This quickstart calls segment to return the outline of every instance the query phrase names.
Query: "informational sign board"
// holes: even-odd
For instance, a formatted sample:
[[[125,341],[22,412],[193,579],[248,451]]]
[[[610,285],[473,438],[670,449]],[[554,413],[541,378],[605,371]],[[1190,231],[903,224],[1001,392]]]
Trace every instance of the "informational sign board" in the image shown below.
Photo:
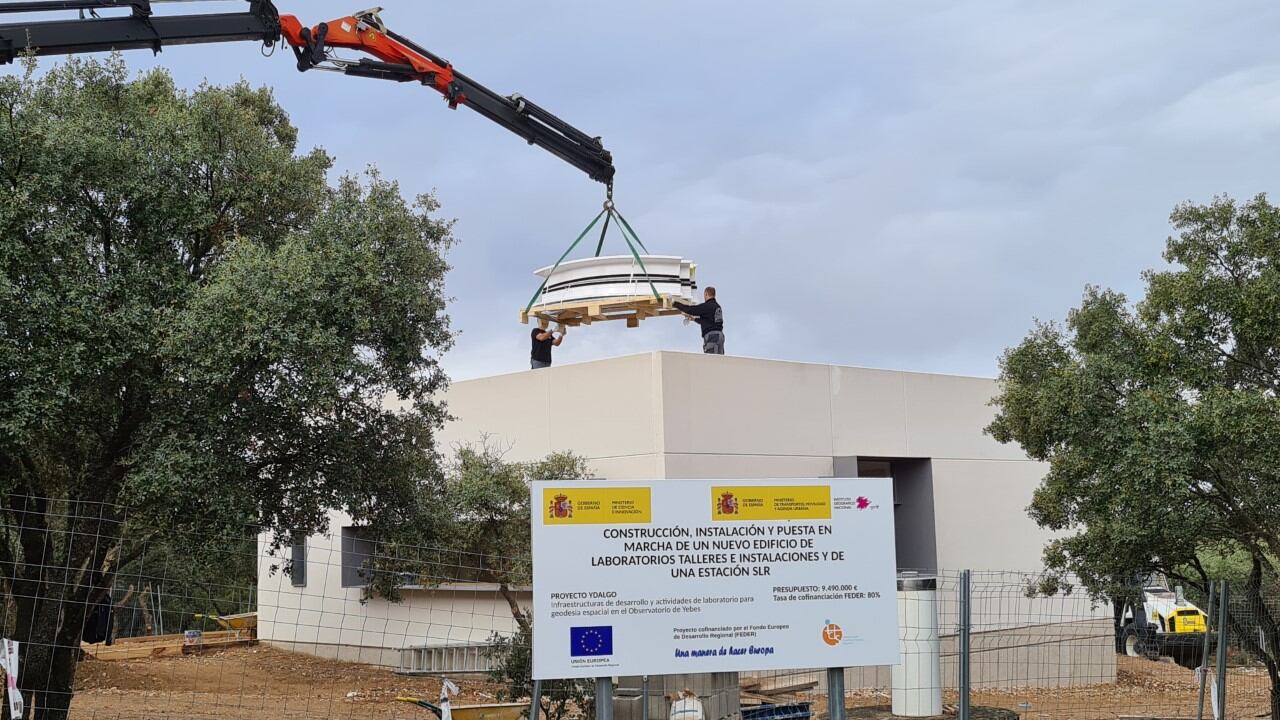
[[[890,479],[819,479],[811,480],[696,480],[541,482],[533,483],[532,543],[533,547],[534,678],[546,679],[896,664],[899,660],[892,483]]]

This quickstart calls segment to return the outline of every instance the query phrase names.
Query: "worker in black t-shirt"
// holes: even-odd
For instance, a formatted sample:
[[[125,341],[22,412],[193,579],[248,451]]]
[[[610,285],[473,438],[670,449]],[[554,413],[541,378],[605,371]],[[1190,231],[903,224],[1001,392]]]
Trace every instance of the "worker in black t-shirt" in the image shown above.
[[[704,345],[704,353],[723,355],[725,348],[725,336],[723,330],[723,311],[716,299],[716,291],[714,287],[707,287],[704,291],[704,302],[696,305],[691,305],[679,302],[673,304],[676,309],[696,320],[702,333]]]
[[[561,345],[564,335],[564,330],[562,325],[558,333],[554,333],[549,329],[533,328],[531,334],[532,345],[531,354],[531,369],[537,369],[549,367],[552,363],[552,347]]]

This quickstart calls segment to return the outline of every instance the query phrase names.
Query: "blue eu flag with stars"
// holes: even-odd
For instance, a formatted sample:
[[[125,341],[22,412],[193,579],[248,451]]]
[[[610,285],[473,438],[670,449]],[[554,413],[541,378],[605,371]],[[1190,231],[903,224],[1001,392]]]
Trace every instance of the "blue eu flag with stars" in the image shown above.
[[[571,657],[577,657],[604,656],[613,655],[613,641],[612,626],[589,626],[587,627],[570,627],[570,633]]]

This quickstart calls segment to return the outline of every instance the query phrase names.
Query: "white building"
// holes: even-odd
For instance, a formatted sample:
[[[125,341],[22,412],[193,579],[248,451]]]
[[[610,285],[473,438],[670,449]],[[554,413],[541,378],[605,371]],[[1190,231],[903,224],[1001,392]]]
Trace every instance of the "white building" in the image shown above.
[[[983,433],[994,412],[988,403],[998,390],[991,379],[665,352],[656,352],[454,383],[447,395],[449,410],[456,418],[438,439],[441,450],[484,437],[510,447],[509,458],[528,461],[562,449],[586,457],[597,476],[610,479],[773,478],[888,476],[894,477],[899,568],[1037,572],[1046,535],[1028,517],[1025,509],[1046,469],[1013,447],[999,444]],[[508,605],[487,585],[458,585],[407,592],[404,603],[360,602],[361,542],[337,515],[333,535],[308,541],[304,585],[297,587],[263,563],[260,580],[260,638],[266,641],[321,654],[396,666],[400,648],[484,643],[492,632],[513,629]]]

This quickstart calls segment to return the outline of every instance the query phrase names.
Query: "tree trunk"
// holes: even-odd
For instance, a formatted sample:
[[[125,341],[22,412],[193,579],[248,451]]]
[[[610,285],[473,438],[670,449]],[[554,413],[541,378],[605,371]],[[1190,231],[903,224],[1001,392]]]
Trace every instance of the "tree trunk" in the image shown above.
[[[144,629],[148,635],[155,635],[155,628],[153,618],[148,603],[151,597],[151,587],[148,582],[138,596],[138,603],[142,612],[144,623]]]
[[[38,720],[66,720],[71,703],[76,665],[83,626],[83,608],[88,589],[72,593],[66,598],[45,600],[39,603],[30,631],[31,640],[19,648],[23,656],[20,668],[20,685],[28,705],[28,716]]]
[[[19,534],[23,550],[23,562],[15,571],[13,586],[16,597],[20,668],[18,682],[27,704],[26,717],[36,720],[66,720],[74,691],[74,680],[81,639],[90,608],[89,599],[111,585],[115,571],[107,561],[108,555],[119,543],[119,521],[102,515],[81,514],[73,501],[65,514],[66,525],[50,523],[44,506],[37,512],[26,512]]]
[[[1274,720],[1280,717],[1280,678],[1274,676],[1271,678],[1270,707],[1270,717]]]
[[[498,584],[499,591],[507,603],[512,614],[520,629],[532,638],[531,621],[529,615],[519,604],[514,594],[507,583],[503,582]]]
[[[1112,598],[1113,614],[1113,639],[1115,647],[1115,651],[1118,653],[1124,652],[1122,637],[1123,616],[1125,604],[1125,600],[1121,598]]]
[[[111,622],[113,627],[111,637],[116,638],[120,636],[120,621],[122,612],[133,598],[135,593],[135,586],[130,584],[124,597],[114,605]]]
[[[1242,648],[1265,666],[1271,683],[1270,702],[1272,720],[1280,720],[1280,626],[1267,603],[1267,594],[1264,588],[1264,562],[1260,555],[1254,554],[1250,573],[1242,589],[1242,598],[1228,606],[1228,624],[1230,632],[1225,628],[1220,631],[1218,642],[1229,642],[1233,633]]]

